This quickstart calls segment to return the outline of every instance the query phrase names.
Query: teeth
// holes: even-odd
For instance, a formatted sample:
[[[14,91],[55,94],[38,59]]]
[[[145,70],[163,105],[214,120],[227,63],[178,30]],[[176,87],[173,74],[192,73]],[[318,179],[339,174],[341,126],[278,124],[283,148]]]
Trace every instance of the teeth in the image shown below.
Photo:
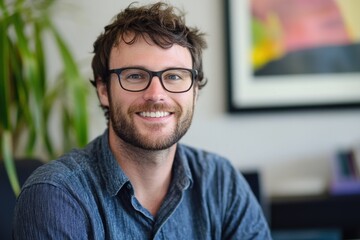
[[[140,112],[140,114],[142,117],[146,117],[157,118],[164,117],[170,115],[170,113],[168,112],[162,112],[158,111],[156,112]]]

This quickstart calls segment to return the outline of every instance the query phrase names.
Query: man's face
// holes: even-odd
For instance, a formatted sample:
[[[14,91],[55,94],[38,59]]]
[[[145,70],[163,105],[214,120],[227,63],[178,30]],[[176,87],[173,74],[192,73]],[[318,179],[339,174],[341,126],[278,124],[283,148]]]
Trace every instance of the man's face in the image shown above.
[[[166,91],[162,86],[158,77],[153,77],[151,84],[146,90],[139,92],[130,92],[121,88],[117,74],[112,74],[111,77],[108,91],[101,90],[101,85],[99,92],[100,100],[102,104],[109,107],[110,112],[109,129],[115,133],[120,140],[137,147],[149,150],[160,150],[168,148],[176,143],[186,132],[189,128],[191,123],[196,99],[197,89],[195,86],[187,92],[183,93],[171,93]],[[149,39],[138,38],[135,43],[128,45],[122,41],[115,47],[111,50],[109,65],[109,69],[114,69],[128,67],[141,67],[153,71],[158,71],[170,68],[192,68],[192,59],[188,49],[175,44],[171,48],[163,49],[151,43]]]

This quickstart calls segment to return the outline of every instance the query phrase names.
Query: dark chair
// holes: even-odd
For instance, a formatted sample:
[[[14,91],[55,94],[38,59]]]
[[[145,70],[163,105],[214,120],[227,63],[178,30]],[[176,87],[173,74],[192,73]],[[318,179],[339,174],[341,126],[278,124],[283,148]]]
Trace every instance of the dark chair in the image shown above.
[[[262,191],[260,185],[260,180],[259,173],[256,171],[241,171],[241,172],[245,179],[248,183],[251,189],[259,203],[262,204]]]
[[[244,177],[251,189],[254,195],[258,201],[268,222],[270,221],[269,211],[269,207],[268,202],[264,194],[261,179],[261,175],[259,171],[255,170],[240,170],[241,173]]]
[[[5,240],[12,239],[11,235],[13,214],[16,202],[16,197],[10,185],[9,181],[8,176],[5,170],[4,162],[0,160],[0,239]],[[17,170],[17,174],[19,179],[20,185],[23,185],[26,180],[35,169],[43,164],[41,161],[32,159],[16,160],[15,165]]]

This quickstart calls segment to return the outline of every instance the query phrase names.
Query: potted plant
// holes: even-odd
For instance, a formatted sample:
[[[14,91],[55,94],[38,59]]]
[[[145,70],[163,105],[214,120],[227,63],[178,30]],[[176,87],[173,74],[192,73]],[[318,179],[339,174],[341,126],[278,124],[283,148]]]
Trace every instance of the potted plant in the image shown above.
[[[20,189],[16,174],[14,158],[21,157],[39,157],[39,148],[42,156],[49,160],[70,147],[86,145],[88,139],[87,130],[87,105],[88,85],[82,76],[72,54],[53,22],[51,17],[53,13],[55,0],[16,0],[10,1],[0,0],[0,108],[0,141],[1,145],[0,152],[0,161],[4,161],[11,185],[16,195],[19,193]],[[54,79],[50,79],[47,70],[47,63],[51,61],[45,55],[47,41],[53,41],[63,66],[63,71]],[[54,132],[50,124],[54,119],[54,113],[62,118],[58,131],[60,135],[53,136]],[[55,146],[54,138],[63,140],[61,146]]]

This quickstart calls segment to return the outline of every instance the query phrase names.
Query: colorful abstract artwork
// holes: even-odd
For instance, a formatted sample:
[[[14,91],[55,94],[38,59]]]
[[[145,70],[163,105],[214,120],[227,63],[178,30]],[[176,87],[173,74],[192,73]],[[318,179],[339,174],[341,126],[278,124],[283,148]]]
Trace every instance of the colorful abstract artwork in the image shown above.
[[[360,107],[360,0],[226,0],[226,4],[228,51],[228,68],[229,72],[228,91],[229,112],[274,111],[278,110],[341,109],[356,108]]]
[[[360,0],[251,0],[251,19],[252,47],[251,58],[254,74],[257,76],[287,74],[306,74],[329,73],[352,72],[360,72]]]

